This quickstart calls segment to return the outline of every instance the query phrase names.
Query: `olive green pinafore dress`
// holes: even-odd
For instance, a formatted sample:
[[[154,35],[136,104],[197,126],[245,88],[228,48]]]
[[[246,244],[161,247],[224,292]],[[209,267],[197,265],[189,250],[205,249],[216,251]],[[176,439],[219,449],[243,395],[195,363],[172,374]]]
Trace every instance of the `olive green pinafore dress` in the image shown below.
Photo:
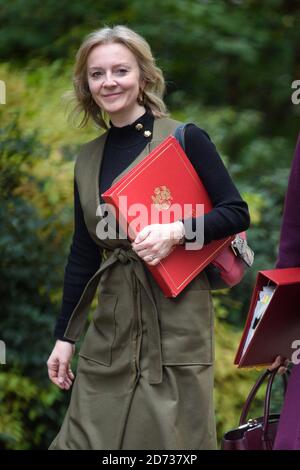
[[[97,294],[98,302],[79,352],[79,361],[70,401],[61,429],[49,449],[111,449],[133,449],[160,450],[188,449],[195,450],[216,448],[216,440],[213,399],[213,310],[209,285],[205,274],[201,273],[175,298],[166,298],[152,277],[145,264],[131,248],[129,239],[98,239],[97,234],[97,224],[102,221],[99,212],[99,180],[102,156],[107,132],[82,147],[75,164],[75,175],[86,225],[90,235],[99,246],[103,258],[100,268],[89,281],[71,316],[64,336],[76,342],[82,334],[92,300]],[[130,166],[116,178],[114,182],[140,161],[169,135],[173,134],[179,122],[169,118],[155,118],[152,140]]]

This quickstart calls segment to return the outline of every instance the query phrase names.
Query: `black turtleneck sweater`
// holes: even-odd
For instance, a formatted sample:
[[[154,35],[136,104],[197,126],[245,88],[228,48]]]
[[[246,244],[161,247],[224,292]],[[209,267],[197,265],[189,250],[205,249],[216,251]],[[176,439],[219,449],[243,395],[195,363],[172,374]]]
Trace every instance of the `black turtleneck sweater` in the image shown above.
[[[214,209],[204,216],[204,243],[206,244],[215,239],[220,239],[247,229],[250,222],[247,204],[242,200],[209,136],[201,129],[195,125],[190,125],[186,128],[185,137],[185,151],[209,193]],[[93,241],[88,232],[85,224],[76,183],[74,181],[74,233],[65,270],[61,312],[57,320],[55,328],[55,338],[64,339],[63,335],[72,312],[77,304],[88,281],[100,266],[101,258],[98,245]],[[104,148],[99,187],[100,195],[110,187],[113,181],[142,151],[152,136],[144,137],[144,131],[149,130],[152,134],[154,118],[151,112],[148,108],[145,113],[133,123],[122,127],[116,127],[110,122],[110,127]],[[135,127],[139,122],[144,127],[139,130]],[[192,228],[195,232],[196,224],[194,218]],[[100,202],[104,202],[100,196]]]

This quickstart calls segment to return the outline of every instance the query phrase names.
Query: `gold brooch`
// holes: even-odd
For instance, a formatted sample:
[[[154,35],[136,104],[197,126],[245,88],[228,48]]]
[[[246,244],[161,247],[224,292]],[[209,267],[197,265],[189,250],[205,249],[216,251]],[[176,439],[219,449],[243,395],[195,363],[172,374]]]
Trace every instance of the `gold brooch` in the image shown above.
[[[138,131],[142,129],[143,129],[143,125],[141,123],[137,123],[139,124],[136,124],[135,128],[137,129],[135,130],[139,130]]]
[[[144,136],[146,137],[150,137],[152,133],[150,132],[152,131],[147,130],[145,131],[144,132]]]

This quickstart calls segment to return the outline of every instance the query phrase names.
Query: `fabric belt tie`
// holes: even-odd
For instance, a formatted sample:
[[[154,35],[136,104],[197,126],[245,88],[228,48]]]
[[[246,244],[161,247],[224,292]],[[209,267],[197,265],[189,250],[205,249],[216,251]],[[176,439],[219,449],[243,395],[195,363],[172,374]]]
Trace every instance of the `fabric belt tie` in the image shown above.
[[[151,303],[151,313],[146,311],[146,318],[145,318],[148,334],[149,377],[149,384],[158,384],[162,382],[162,363],[161,340],[157,309],[150,285],[144,270],[141,258],[131,249],[125,249],[119,247],[113,250],[105,250],[112,253],[106,260],[102,262],[100,267],[88,282],[71,316],[64,334],[65,337],[73,341],[78,341],[83,331],[91,303],[94,297],[101,277],[104,271],[119,261],[123,264],[129,263],[131,277],[135,275],[147,294]],[[140,308],[140,304],[138,301],[138,308]]]

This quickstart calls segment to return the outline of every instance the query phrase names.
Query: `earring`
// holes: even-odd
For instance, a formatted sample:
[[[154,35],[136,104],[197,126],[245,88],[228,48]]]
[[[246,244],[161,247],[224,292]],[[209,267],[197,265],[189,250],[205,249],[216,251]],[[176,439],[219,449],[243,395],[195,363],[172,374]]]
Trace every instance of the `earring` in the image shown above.
[[[140,88],[139,94],[137,100],[137,101],[139,105],[143,105],[144,103],[144,91],[141,89]]]

